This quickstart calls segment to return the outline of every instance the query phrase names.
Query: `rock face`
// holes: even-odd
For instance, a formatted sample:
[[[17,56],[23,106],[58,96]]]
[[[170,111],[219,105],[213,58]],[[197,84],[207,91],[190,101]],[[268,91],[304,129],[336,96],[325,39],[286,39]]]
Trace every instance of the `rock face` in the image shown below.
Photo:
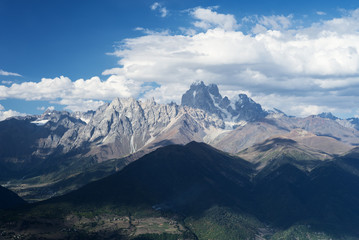
[[[190,89],[182,96],[181,105],[205,110],[206,112],[213,113],[217,115],[222,118],[226,117],[222,111],[221,106],[227,105],[230,103],[227,97],[224,101],[219,92],[217,85],[213,84],[207,86],[202,82],[198,82],[200,83],[195,83],[191,85]],[[226,105],[226,100],[228,101]]]
[[[213,84],[207,86],[202,82],[192,84],[189,90],[184,94],[183,93],[181,104],[189,107],[202,109],[210,113],[217,114],[220,118],[225,120],[225,121],[237,123],[241,121],[245,121],[250,122],[254,121],[259,120],[265,117],[268,113],[262,109],[260,105],[256,103],[250,98],[244,94],[239,94],[232,101],[227,98],[229,97],[222,97],[218,89],[217,85]]]
[[[70,155],[79,154],[83,156],[94,156],[98,162],[104,161],[109,159],[123,157],[144,149],[157,147],[173,143],[184,144],[193,140],[202,141],[211,129],[224,129],[224,122],[218,117],[199,109],[194,109],[173,104],[158,104],[153,100],[141,102],[132,98],[124,99],[115,98],[112,102],[102,106],[94,112],[80,113],[71,113],[63,111],[47,111],[43,115],[12,119],[0,122],[0,140],[2,144],[1,162],[12,161],[26,161],[30,158],[46,158],[50,156],[65,154]]]
[[[334,120],[340,119],[339,118],[335,116],[330,112],[324,112],[317,115],[317,116],[322,118],[326,118]]]
[[[332,113],[328,112],[324,112],[322,113],[317,115],[318,117],[332,119],[330,120],[334,120],[337,122],[341,125],[347,128],[352,128],[358,130],[359,130],[359,118],[354,117],[345,119],[342,119],[335,116]]]
[[[72,146],[75,148],[81,148],[90,147],[91,154],[97,154],[102,159],[115,158],[119,156],[125,156],[143,149],[148,145],[159,144],[159,139],[165,140],[169,143],[186,143],[194,138],[197,139],[202,139],[205,134],[204,130],[209,127],[221,127],[224,123],[214,116],[210,116],[203,111],[193,111],[193,109],[179,106],[175,104],[167,104],[169,105],[158,104],[153,100],[149,100],[144,102],[138,101],[132,98],[122,99],[117,98],[109,104],[103,106],[96,111],[87,125],[79,129],[79,133]]]

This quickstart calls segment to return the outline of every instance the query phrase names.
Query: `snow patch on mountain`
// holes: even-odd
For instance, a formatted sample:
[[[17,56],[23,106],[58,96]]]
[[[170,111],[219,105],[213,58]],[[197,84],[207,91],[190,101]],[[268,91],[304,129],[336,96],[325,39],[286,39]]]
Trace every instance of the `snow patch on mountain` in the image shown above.
[[[32,121],[30,122],[39,126],[42,126],[46,124],[46,123],[50,121],[50,119],[38,119],[34,121]]]

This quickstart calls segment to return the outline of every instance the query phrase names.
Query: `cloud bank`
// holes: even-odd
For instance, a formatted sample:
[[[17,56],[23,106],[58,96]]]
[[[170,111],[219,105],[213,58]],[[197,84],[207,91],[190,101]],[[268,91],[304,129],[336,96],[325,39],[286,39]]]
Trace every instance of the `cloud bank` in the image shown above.
[[[9,87],[0,85],[0,99],[6,99],[10,98],[23,99],[28,101],[37,100],[48,101],[67,106],[64,108],[75,111],[83,111],[93,109],[95,109],[104,103],[103,100],[111,100],[117,97],[130,97],[134,95],[138,95],[141,89],[141,85],[135,81],[126,79],[122,76],[111,75],[104,82],[98,77],[93,77],[87,80],[79,79],[75,81],[63,76],[52,79],[48,78],[44,78],[39,82],[24,82],[20,84],[13,84]]]
[[[112,54],[119,58],[119,67],[105,70],[102,75],[109,75],[105,81],[96,76],[88,80],[80,79],[74,81],[66,77],[50,79],[45,78],[38,82],[26,82],[9,86],[0,85],[0,99],[17,98],[28,100],[46,100],[65,105],[67,109],[76,110],[94,109],[104,101],[119,97],[154,98],[160,102],[180,101],[181,95],[193,81],[202,80],[208,83],[218,83],[221,92],[230,97],[244,91],[266,108],[278,108],[289,114],[304,116],[330,110],[337,114],[358,114],[359,68],[359,10],[348,11],[338,18],[316,22],[307,27],[300,26],[293,16],[250,16],[238,20],[234,15],[221,13],[214,8],[197,8],[187,11],[193,27],[174,32],[168,31],[158,32],[146,31],[145,35],[139,37],[124,39]],[[157,2],[152,5],[150,9],[162,11],[163,7]],[[155,83],[152,88],[148,83]],[[161,16],[167,16],[167,12]]]
[[[251,96],[267,108],[276,107],[288,113],[302,116],[328,110],[344,113],[354,112],[358,109],[356,105],[359,82],[359,10],[349,12],[344,16],[326,21],[317,22],[308,27],[293,26],[293,16],[255,16],[243,19],[239,25],[233,15],[217,13],[212,9],[197,8],[190,12],[193,19],[194,34],[149,34],[138,38],[124,39],[120,49],[113,53],[120,58],[119,63],[122,67],[105,71],[104,74],[112,73],[141,81],[153,81],[159,83],[161,87],[148,92],[145,97],[153,97],[163,101],[174,100],[179,101],[181,93],[194,81],[203,80],[208,83],[218,83],[221,90],[230,96],[234,94],[233,89],[248,91]],[[247,34],[239,28],[244,24],[252,24],[251,30]]]

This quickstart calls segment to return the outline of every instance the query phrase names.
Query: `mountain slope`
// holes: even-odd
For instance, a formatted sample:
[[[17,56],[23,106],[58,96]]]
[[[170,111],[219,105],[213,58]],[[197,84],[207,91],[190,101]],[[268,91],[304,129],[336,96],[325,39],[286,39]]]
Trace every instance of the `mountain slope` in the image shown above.
[[[318,136],[313,133],[307,131],[302,129],[295,129],[290,132],[279,137],[281,137],[291,139],[302,145],[315,149],[328,154],[341,155],[346,153],[352,149],[354,148],[354,146],[342,142],[332,137],[326,136]]]
[[[255,164],[257,169],[261,169],[270,167],[274,168],[284,164],[291,164],[295,165],[299,168],[303,167],[304,170],[310,169],[313,163],[315,167],[315,162],[319,162],[332,159],[332,156],[318,150],[309,148],[308,146],[298,144],[297,142],[291,139],[277,137],[279,138],[272,138],[268,139],[261,144],[257,144],[238,153],[237,155]]]
[[[21,198],[13,192],[1,186],[0,187],[0,209],[3,209],[14,208],[22,206],[26,204],[26,202]]]
[[[207,145],[193,142],[185,146],[169,146],[155,151],[133,163],[117,174],[89,185],[58,200],[63,201],[68,201],[78,204],[112,203],[128,205],[143,205],[164,211],[178,211],[188,216],[200,214],[215,205],[223,206],[243,211],[277,227],[288,227],[298,223],[307,222],[319,229],[329,229],[334,225],[336,231],[358,234],[355,225],[359,223],[359,194],[355,189],[359,189],[359,177],[340,167],[337,160],[323,161],[316,152],[311,152],[306,148],[302,149],[290,140],[285,140],[290,142],[289,146],[296,149],[297,153],[305,157],[295,159],[284,151],[282,155],[275,157],[274,161],[284,161],[276,167],[266,168],[259,170],[253,179],[253,166],[240,159],[231,157],[218,151]],[[306,165],[308,160],[316,162],[310,169],[301,167]],[[265,146],[269,149],[262,149],[263,152],[272,151],[271,147]],[[294,165],[293,160],[297,161]]]
[[[211,143],[213,146],[226,152],[232,153],[234,154],[238,152],[255,144],[263,142],[264,140],[274,136],[288,133],[291,130],[285,126],[280,125],[271,119],[266,118],[259,121],[254,122],[250,122],[244,125],[245,126],[240,126],[233,130],[224,134],[220,135],[214,139]]]
[[[284,136],[288,138],[292,138],[310,147],[316,148],[327,151],[332,154],[341,154],[359,144],[359,131],[351,128],[347,128],[341,125],[337,122],[333,120],[314,116],[303,118],[288,117],[284,115],[269,115],[265,118],[255,122],[249,122],[246,124],[224,134],[218,136],[210,143],[215,147],[227,152],[236,153],[244,149],[264,141],[269,138],[279,136]],[[313,134],[311,139],[300,136],[303,131]],[[327,143],[322,145],[320,141]],[[327,137],[325,138],[316,138],[318,137]]]
[[[247,197],[241,189],[249,185],[249,177],[252,171],[249,164],[241,159],[229,156],[205,144],[201,143],[192,142],[184,146],[176,145],[168,146],[157,150],[145,156],[129,165],[120,172],[107,178],[93,183],[65,196],[52,201],[73,201],[76,203],[100,202],[104,203],[113,202],[131,205],[143,204],[159,209],[180,211],[187,212],[196,212],[209,207],[215,204],[232,204],[243,200],[243,204],[247,204]]]
[[[287,228],[295,224],[302,223],[310,224],[313,228],[330,232],[344,234],[342,233],[353,234],[358,237],[359,233],[356,226],[359,222],[358,214],[359,210],[358,206],[359,196],[357,190],[359,186],[359,177],[341,169],[335,162],[330,162],[318,167],[308,173],[301,171],[292,165],[283,165],[264,177],[257,180],[256,186],[254,192],[256,196],[256,202],[261,212],[256,213],[263,219],[273,224]]]
[[[297,164],[292,164],[293,158],[287,158],[288,154],[278,155],[272,160],[282,162],[276,168],[264,168],[256,170],[254,165],[241,159],[223,153],[203,143],[192,142],[184,146],[172,145],[161,148],[130,164],[121,171],[104,179],[89,184],[71,193],[32,206],[17,217],[21,221],[28,216],[39,216],[37,221],[48,224],[61,216],[61,226],[75,226],[74,235],[80,230],[89,236],[92,230],[99,234],[97,239],[101,239],[102,234],[113,233],[113,229],[105,229],[106,224],[98,223],[101,219],[109,224],[116,223],[115,229],[123,236],[130,234],[141,234],[155,231],[149,224],[145,225],[148,230],[140,230],[143,222],[176,222],[181,230],[175,230],[176,234],[181,234],[181,239],[187,239],[183,235],[190,234],[195,239],[195,235],[200,239],[230,239],[263,237],[270,238],[275,232],[279,233],[288,228],[299,226],[310,226],[310,230],[302,230],[301,234],[314,233],[323,233],[324,238],[340,239],[348,236],[359,237],[357,226],[359,222],[359,176],[342,166],[343,159],[334,159],[330,161],[318,161],[310,170],[300,167],[309,159],[297,159]],[[283,144],[300,152],[301,148],[288,139],[282,143],[274,138],[275,144]],[[98,230],[87,228],[85,222],[99,225]],[[265,149],[257,149],[265,154],[273,148],[263,145]],[[35,225],[20,228],[31,232]],[[342,157],[351,157],[352,161],[358,160],[354,154]],[[0,226],[9,232],[6,223],[1,223]],[[207,233],[204,229],[216,229],[216,231]],[[160,234],[167,230],[163,229],[155,233]],[[303,154],[304,157],[308,152],[306,148]],[[12,231],[21,231],[14,227]],[[317,158],[315,154],[309,157]]]

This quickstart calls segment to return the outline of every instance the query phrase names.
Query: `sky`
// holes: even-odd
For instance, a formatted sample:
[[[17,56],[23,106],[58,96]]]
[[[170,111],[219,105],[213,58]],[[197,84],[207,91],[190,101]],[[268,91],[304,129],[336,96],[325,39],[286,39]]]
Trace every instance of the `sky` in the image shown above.
[[[47,109],[75,111],[93,110],[117,97],[123,98],[132,97],[141,100],[153,97],[159,103],[180,102],[181,96],[193,82],[200,81],[217,84],[222,95],[233,99],[238,93],[245,93],[267,109],[277,108],[290,115],[302,117],[323,112],[331,112],[340,118],[359,117],[359,2],[349,0],[304,0],[300,1],[266,0],[167,0],[161,1],[131,0],[0,0],[0,121],[15,115],[40,114]]]

